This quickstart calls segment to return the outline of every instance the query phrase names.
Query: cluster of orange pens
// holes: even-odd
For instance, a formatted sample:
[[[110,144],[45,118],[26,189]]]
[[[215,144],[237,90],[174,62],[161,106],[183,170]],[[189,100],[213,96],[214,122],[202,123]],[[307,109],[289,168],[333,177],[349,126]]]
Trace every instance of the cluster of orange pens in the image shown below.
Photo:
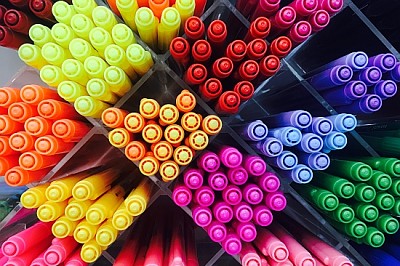
[[[13,186],[22,186],[32,182],[39,181],[50,171],[52,166],[56,165],[90,129],[88,125],[74,119],[81,119],[81,117],[74,109],[71,105],[62,101],[56,91],[36,85],[26,85],[21,89],[5,87],[0,88],[0,175],[5,175],[5,180],[8,185]]]
[[[218,116],[210,115],[204,118],[198,113],[192,112],[196,105],[196,98],[188,90],[183,90],[176,98],[176,105],[170,104],[165,104],[161,106],[156,100],[144,98],[140,101],[139,112],[128,113],[127,111],[115,108],[110,108],[105,110],[102,115],[103,124],[114,129],[109,134],[109,140],[112,145],[118,148],[125,148],[125,153],[128,159],[134,162],[138,162],[140,171],[147,176],[152,176],[159,172],[164,182],[174,180],[179,174],[179,166],[187,165],[192,161],[195,151],[203,150],[207,147],[209,140],[209,135],[214,135],[219,133],[222,127],[222,122]],[[180,117],[180,124],[178,123]]]

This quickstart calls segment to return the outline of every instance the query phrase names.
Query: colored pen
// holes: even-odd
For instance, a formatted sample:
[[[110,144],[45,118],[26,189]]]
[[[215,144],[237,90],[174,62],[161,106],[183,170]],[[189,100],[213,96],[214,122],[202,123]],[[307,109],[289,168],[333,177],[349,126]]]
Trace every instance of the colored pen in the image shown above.
[[[20,89],[20,96],[23,102],[33,105],[38,105],[42,100],[49,99],[60,100],[60,98],[57,93],[57,91],[37,85],[26,85]]]
[[[187,70],[185,73],[184,78],[185,82],[186,82],[190,85],[197,85],[201,84],[206,80],[207,76],[207,70],[205,66],[201,64],[192,64]]]
[[[261,252],[264,256],[268,256],[272,259],[277,262],[282,262],[287,260],[289,256],[289,252],[285,244],[276,236],[269,230],[264,228],[258,230],[258,233],[254,243],[255,245]]]
[[[136,12],[135,18],[135,22],[139,35],[143,41],[149,45],[149,46],[154,48],[157,47],[157,28],[159,23],[158,20],[150,9],[146,7],[140,7]]]
[[[227,57],[222,57],[214,61],[212,68],[212,72],[213,74],[216,78],[223,79],[229,77],[232,72],[234,68],[233,62]]]
[[[328,101],[331,106],[335,106],[346,105],[350,104],[355,100],[362,98],[367,92],[367,86],[364,82],[360,81],[351,81],[343,86],[337,88],[333,88],[322,92],[321,95]],[[378,84],[375,86],[378,86],[379,82]]]
[[[327,0],[323,0],[318,2],[319,4],[319,8],[327,11],[332,15],[340,11],[342,8],[344,4],[344,1],[342,0],[331,1]]]
[[[337,65],[346,65],[352,68],[353,70],[358,71],[363,69],[367,66],[368,62],[368,58],[367,54],[361,51],[356,51],[358,52],[353,52],[332,61],[325,66],[329,67],[333,67]]]
[[[40,70],[43,66],[47,65],[48,63],[43,57],[41,54],[41,48],[40,48],[36,45],[25,43],[20,46],[18,50],[18,54],[21,60],[25,62],[28,65]]]
[[[90,37],[90,32],[95,28],[95,24],[94,23],[89,16],[87,16],[83,14],[77,14],[72,16],[70,23],[70,25],[73,30],[77,36],[88,41],[91,41],[93,46],[94,45],[91,38]]]
[[[313,76],[309,81],[314,87],[315,89],[319,91],[329,89],[333,87],[343,85],[350,81],[351,80],[353,76],[353,72],[351,68],[349,66],[345,65],[338,65],[334,67],[333,67]]]
[[[232,62],[238,62],[242,61],[245,57],[247,53],[247,47],[245,42],[241,40],[234,40],[227,46],[225,52],[225,56],[232,60]]]
[[[330,17],[328,12],[324,10],[318,10],[314,12],[309,16],[308,21],[310,24],[312,28],[312,31],[313,33],[318,32],[325,28],[329,23],[330,21]]]
[[[187,67],[188,64],[190,59],[190,45],[187,40],[182,37],[175,37],[171,42],[170,47],[170,51],[171,55],[177,63],[181,64],[183,67]]]
[[[9,137],[5,136],[1,136],[0,139],[0,154],[1,156],[16,155],[20,153],[18,152],[13,150],[9,144]]]
[[[101,27],[110,32],[111,32],[114,26],[118,23],[111,10],[103,6],[96,6],[92,11],[92,17],[93,21],[96,26]]]
[[[223,21],[219,20],[214,20],[209,26],[207,30],[207,40],[211,45],[213,49],[223,48],[222,47],[226,41],[227,33],[227,27],[225,23]]]
[[[54,42],[54,38],[52,37],[51,30],[47,27],[40,24],[34,24],[29,30],[29,36],[36,46],[42,47],[45,43],[50,42]]]
[[[270,20],[266,17],[261,16],[261,17],[256,18],[253,22],[251,22],[249,29],[244,39],[245,42],[247,43],[254,39],[258,38],[265,39],[269,35],[271,28],[271,24]]]
[[[244,202],[240,202],[240,203],[234,206],[233,209],[235,219],[236,219],[241,222],[249,222],[252,220],[253,216],[253,208],[248,204]]]
[[[41,52],[44,59],[51,64],[55,65],[56,66],[61,66],[65,60],[66,60],[73,57],[72,56],[68,50],[62,47],[57,44],[53,43],[50,42],[43,45]]]
[[[57,91],[60,96],[60,97],[69,102],[73,103],[78,97],[82,96],[86,96],[88,95],[86,89],[81,85],[73,81],[62,81],[57,87]]]
[[[252,60],[247,60],[243,62],[242,62],[235,72],[234,72],[233,76],[236,80],[241,81],[245,80],[250,81],[254,80],[257,76],[259,73],[259,66],[256,61]]]
[[[176,0],[175,3],[174,7],[177,9],[180,15],[182,23],[182,26],[185,25],[186,20],[194,14],[197,1],[193,0],[186,1],[182,0]],[[200,4],[197,8],[201,8]]]
[[[247,172],[252,176],[261,176],[266,170],[266,164],[259,156],[255,155],[249,155],[244,158],[244,160],[243,165]]]
[[[121,23],[114,25],[111,32],[112,38],[115,44],[116,44],[125,50],[126,50],[129,45],[132,44],[136,43],[136,39],[132,31],[127,25]]]
[[[69,25],[71,20],[72,16],[76,14],[76,12],[73,6],[63,1],[59,2],[53,3],[52,12],[56,20],[61,23],[65,23],[65,24]]]
[[[114,94],[112,93],[110,88],[108,84],[102,79],[95,78],[89,80],[86,86],[87,91],[90,96],[94,98],[111,104],[115,104],[118,100],[118,97]]]
[[[368,67],[363,70],[361,70],[357,76],[354,77],[357,78],[362,81],[366,83],[367,86],[369,86],[373,85],[377,83],[381,80],[382,76],[382,72],[379,68],[374,66],[369,66],[371,67]]]
[[[98,52],[103,59],[105,59],[105,57],[104,52],[108,45],[114,44],[110,33],[104,29],[100,27],[93,27],[90,29],[88,29],[87,34],[83,36],[81,33],[81,35],[77,34],[79,36],[84,39],[85,39],[91,43],[92,45]]]
[[[319,152],[323,147],[323,141],[321,137],[313,133],[305,133],[307,134],[303,134],[302,139],[298,146],[296,146],[298,149],[304,152],[308,153],[312,153]]]
[[[374,66],[379,68],[382,72],[383,73],[393,70],[395,68],[396,64],[397,61],[395,56],[392,54],[388,53],[386,54],[380,54],[376,56],[368,58],[368,65],[369,67]]]
[[[193,58],[194,62],[199,63],[206,64],[209,60],[211,56],[212,52],[211,46],[210,43],[205,40],[197,40],[193,45],[192,47],[191,54]]]
[[[7,115],[0,115],[0,134],[5,135],[10,135],[16,132],[18,132],[24,129],[23,124],[21,123],[19,123],[13,120]]]
[[[293,24],[288,33],[288,37],[292,40],[292,43],[297,44],[304,42],[311,34],[312,32],[312,28],[310,23],[306,21],[300,21]]]
[[[22,123],[23,123],[30,117],[38,115],[38,113],[35,107],[25,102],[17,102],[10,105],[8,110],[8,114],[11,119],[17,122]]]
[[[60,67],[51,65],[44,65],[40,70],[40,76],[41,80],[50,86],[55,87],[56,87],[62,82],[66,80],[67,80],[67,78],[63,73]]]
[[[130,44],[126,50],[126,54],[128,61],[134,69],[136,73],[137,73],[141,76],[142,76],[147,73],[154,63],[150,53],[149,51],[145,51],[141,45],[137,44]]]
[[[216,99],[221,95],[223,90],[222,85],[220,80],[216,78],[208,78],[204,83],[199,86],[199,91],[203,100],[208,101],[210,101]]]
[[[375,85],[373,89],[373,93],[378,95],[383,100],[385,100],[392,97],[396,95],[397,91],[397,83],[391,80],[384,80],[386,81],[381,80]]]
[[[247,44],[247,57],[252,60],[258,60],[262,58],[266,53],[267,51],[267,43],[262,39],[256,38]]]
[[[270,17],[275,14],[278,10],[280,5],[280,0],[261,0],[263,1],[258,1],[257,5],[252,13],[251,19],[250,20],[252,21],[260,17]]]
[[[178,108],[180,112],[185,113],[190,112],[195,108],[196,104],[196,99],[194,95],[189,91],[184,89],[181,92],[176,98],[175,104],[177,108]]]
[[[0,25],[0,45],[6,47],[11,48],[16,50],[23,44],[29,42],[29,38],[26,36],[22,34],[13,31],[7,27],[5,26]]]
[[[193,42],[195,41],[203,38],[205,34],[205,27],[203,22],[199,17],[201,16],[194,16],[190,17],[186,20],[184,28],[184,32],[189,41]],[[197,8],[197,7],[198,6],[194,7]]]
[[[8,87],[4,87],[0,88],[0,106],[8,109],[13,103],[21,101],[19,89]]]
[[[183,20],[179,13],[178,9],[171,7],[166,7],[162,12],[160,18],[160,22],[158,25],[158,48],[162,51],[166,51],[170,45],[172,41],[178,34],[181,23],[181,19]]]
[[[207,115],[202,121],[201,130],[205,132],[207,135],[212,136],[218,134],[222,129],[222,122],[220,118],[218,116],[214,115]]]
[[[381,109],[382,105],[382,98],[375,94],[367,94],[362,97],[362,98],[355,101],[351,104],[349,105],[339,106],[335,109],[339,112],[349,112],[355,114],[367,114],[371,113],[376,112]]]
[[[30,17],[25,13],[21,11],[13,9],[8,9],[4,15],[4,22],[11,30],[27,35],[29,34],[29,29],[35,22],[32,17]]]
[[[296,11],[293,7],[289,6],[284,6],[286,7],[281,8],[274,16],[270,18],[271,26],[271,34],[276,35],[281,32],[291,27],[295,21],[297,16],[296,15]]]
[[[90,128],[89,126],[82,122],[72,120],[68,119],[61,119],[56,121],[55,121],[52,126],[52,133],[57,137],[61,139],[66,142],[77,142],[81,139],[89,132]]]
[[[43,169],[36,171],[27,171],[18,166],[16,166],[8,170],[5,174],[5,182],[10,186],[23,186],[29,184],[29,183],[41,180],[49,171],[49,169]]]
[[[69,152],[73,147],[75,145],[72,143],[64,142],[64,141],[57,138],[51,135],[45,135],[47,136],[42,136],[38,138],[35,142],[35,147],[36,151],[43,155],[52,155]]]
[[[278,57],[274,55],[269,55],[265,57],[259,62],[259,66],[260,74],[266,78],[274,75],[280,68],[280,61]]]
[[[85,62],[86,58],[90,56],[99,56],[99,55],[89,42],[83,39],[79,38],[76,38],[69,41],[69,45],[68,47],[70,52],[73,57],[81,62]]]
[[[270,49],[269,50],[271,54],[276,56],[279,58],[281,58],[285,56],[291,51],[292,47],[292,43],[290,39],[288,37],[284,36],[280,36],[272,41],[270,45]]]
[[[29,3],[29,8],[32,13],[36,16],[47,21],[54,23],[55,21],[54,16],[53,18],[52,10],[53,2],[49,0],[30,0]]]

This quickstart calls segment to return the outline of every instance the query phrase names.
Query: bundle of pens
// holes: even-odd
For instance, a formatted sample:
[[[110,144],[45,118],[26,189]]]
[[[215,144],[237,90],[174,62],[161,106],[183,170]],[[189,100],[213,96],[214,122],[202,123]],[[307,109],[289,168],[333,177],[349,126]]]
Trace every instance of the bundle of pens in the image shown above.
[[[72,106],[62,100],[54,90],[36,85],[27,85],[20,89],[6,87],[0,88],[0,108],[1,112],[0,119],[0,175],[5,175],[5,180],[9,186],[23,186],[32,182],[39,181],[61,160],[90,129],[88,125],[80,121],[83,118],[76,112]]]
[[[165,104],[161,106],[155,99],[143,99],[140,101],[139,112],[133,112],[129,113],[125,110],[114,108],[107,109],[103,112],[102,120],[105,125],[113,129],[108,135],[110,143],[117,148],[125,148],[125,154],[127,158],[134,162],[138,163],[139,168],[142,173],[147,176],[153,176],[160,172],[161,177],[164,182],[168,182],[175,179],[180,174],[180,166],[184,166],[190,164],[194,156],[195,151],[200,151],[205,149],[209,142],[209,136],[218,134],[222,128],[222,122],[218,116],[213,115],[209,115],[203,118],[200,114],[194,112],[196,105],[196,98],[188,90],[183,90],[176,98],[176,104]]]
[[[152,184],[150,180],[136,176],[134,179],[123,176],[118,170],[110,168],[102,171],[89,170],[31,188],[22,194],[21,202],[24,207],[30,209],[37,209],[37,216],[39,220],[46,223],[54,237],[61,239],[72,239],[77,244],[82,244],[81,257],[83,261],[90,263],[98,259],[102,252],[115,241],[120,231],[127,229],[133,222],[134,218],[142,214],[146,209],[152,193]],[[57,259],[57,262],[49,265],[59,265],[66,257]]]
[[[103,6],[97,6],[94,0],[74,0],[72,6],[63,1],[59,1],[53,5],[53,14],[59,23],[55,24],[51,29],[41,24],[34,24],[29,31],[29,36],[35,44],[25,44],[20,47],[18,52],[21,59],[27,64],[40,70],[40,78],[50,86],[55,87],[62,98],[74,104],[75,109],[82,115],[96,118],[100,118],[102,111],[114,104],[127,92],[131,89],[132,83],[147,72],[153,66],[153,60],[149,52],[137,43],[133,33],[129,27],[118,22],[112,11]]]
[[[367,54],[363,52],[352,52],[325,65],[317,70],[318,74],[313,75],[309,80],[316,90],[320,92],[327,102],[339,112],[347,112],[355,114],[368,114],[379,111],[382,106],[382,101],[394,97],[397,92],[397,83],[400,82],[400,64],[393,54],[381,54],[368,58]]]

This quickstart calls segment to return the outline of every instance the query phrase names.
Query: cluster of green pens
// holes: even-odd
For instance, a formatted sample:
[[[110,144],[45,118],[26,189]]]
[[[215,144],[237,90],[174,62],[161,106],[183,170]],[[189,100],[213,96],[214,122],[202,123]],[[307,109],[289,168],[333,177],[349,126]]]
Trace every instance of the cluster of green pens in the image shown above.
[[[300,195],[301,195],[315,207],[324,214],[330,223],[338,230],[346,235],[352,240],[360,244],[362,243],[377,248],[383,245],[385,241],[385,234],[395,234],[399,228],[399,222],[394,216],[400,216],[400,160],[393,158],[356,157],[352,159],[355,161],[339,160],[332,160],[330,167],[325,171],[328,173],[318,172],[310,184],[298,186],[297,184],[293,185]]]
[[[77,4],[70,5],[63,1],[55,3],[52,10],[54,16],[59,23],[55,24],[51,29],[41,24],[34,24],[29,31],[29,36],[35,44],[25,44],[21,46],[18,52],[21,59],[27,64],[40,70],[40,78],[50,86],[57,87],[58,94],[66,100],[74,104],[76,111],[82,115],[100,119],[102,111],[114,104],[127,92],[131,89],[132,83],[149,70],[154,63],[150,53],[137,43],[132,30],[124,24],[118,22],[111,10],[103,6],[97,6],[94,0],[84,2],[84,6]]]

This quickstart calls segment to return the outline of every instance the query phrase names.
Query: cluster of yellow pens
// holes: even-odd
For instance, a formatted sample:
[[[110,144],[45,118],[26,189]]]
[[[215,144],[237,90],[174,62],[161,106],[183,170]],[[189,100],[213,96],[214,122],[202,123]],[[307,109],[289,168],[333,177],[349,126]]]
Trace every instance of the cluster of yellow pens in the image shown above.
[[[114,104],[127,92],[131,89],[132,83],[149,70],[154,63],[150,53],[137,43],[132,30],[123,23],[119,23],[112,11],[104,6],[98,6],[94,0],[73,0],[73,6],[61,0],[55,3],[52,10],[54,16],[59,23],[55,24],[51,29],[41,24],[34,24],[29,31],[29,36],[35,44],[25,44],[21,46],[18,52],[21,59],[27,64],[40,70],[40,78],[50,86],[55,87],[62,98],[74,104],[75,108],[80,115],[96,118],[100,118],[102,111]]]
[[[78,243],[83,244],[81,251],[81,258],[86,262],[91,263],[98,259],[102,252],[115,241],[120,231],[127,229],[133,222],[134,218],[145,211],[152,192],[152,182],[146,178],[141,181],[129,178],[121,178],[118,170],[110,168],[97,173],[90,170],[31,188],[21,195],[21,204],[28,209],[37,208],[37,217],[43,222],[52,222],[52,234],[58,238],[65,238],[72,235]]]

